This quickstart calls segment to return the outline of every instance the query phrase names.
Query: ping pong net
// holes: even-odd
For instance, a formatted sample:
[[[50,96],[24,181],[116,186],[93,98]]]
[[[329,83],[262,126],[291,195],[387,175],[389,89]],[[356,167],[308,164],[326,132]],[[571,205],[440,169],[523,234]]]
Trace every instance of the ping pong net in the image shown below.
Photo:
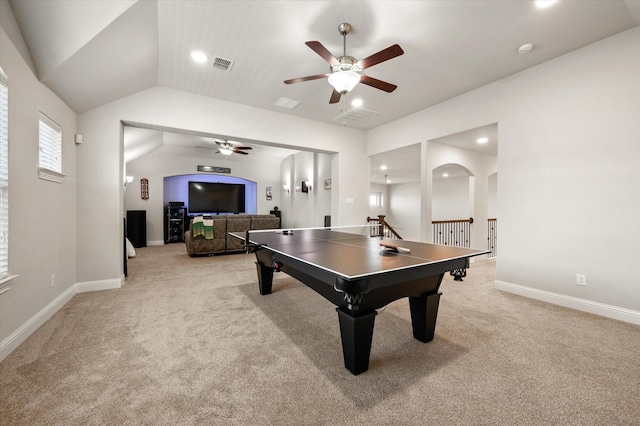
[[[233,235],[244,240],[243,243],[246,252],[252,253],[260,249],[263,245],[278,244],[289,242],[316,240],[319,241],[337,241],[358,238],[366,239],[375,238],[382,240],[382,236],[378,235],[377,224],[367,224],[365,225],[355,225],[323,227],[293,228],[257,230],[246,230],[242,236],[237,233]],[[391,252],[404,251],[395,244],[387,241],[381,244],[381,250],[387,250]]]

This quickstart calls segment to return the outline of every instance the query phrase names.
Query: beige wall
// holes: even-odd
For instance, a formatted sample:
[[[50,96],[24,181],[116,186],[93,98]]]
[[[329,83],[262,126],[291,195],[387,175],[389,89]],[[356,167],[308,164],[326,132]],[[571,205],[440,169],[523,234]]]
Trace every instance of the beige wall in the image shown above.
[[[492,123],[499,124],[498,189],[498,237],[497,284],[501,289],[640,324],[639,263],[636,258],[640,252],[640,225],[636,218],[640,209],[640,167],[640,86],[637,79],[640,71],[640,28],[634,28],[537,66],[375,129],[368,132],[368,151],[374,154]],[[576,286],[576,273],[586,274],[588,286]],[[431,209],[424,205],[421,221],[430,221]]]
[[[10,289],[0,295],[0,361],[75,294],[76,270],[76,146],[74,140],[76,129],[76,114],[52,92],[39,82],[4,31],[5,15],[0,33],[0,66],[8,77],[9,103],[9,274],[19,276],[2,287]],[[38,148],[39,112],[44,113],[62,127],[63,142],[62,151],[62,170],[66,176],[61,184],[39,179],[37,170],[39,153]],[[51,286],[53,274],[55,285]]]

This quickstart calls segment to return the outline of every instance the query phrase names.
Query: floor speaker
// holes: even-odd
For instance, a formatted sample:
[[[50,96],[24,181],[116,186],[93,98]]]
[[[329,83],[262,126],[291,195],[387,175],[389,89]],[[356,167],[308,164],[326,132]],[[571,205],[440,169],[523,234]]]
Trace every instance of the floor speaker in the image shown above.
[[[178,223],[172,223],[169,230],[169,240],[173,242],[176,242],[183,241],[183,237],[184,233],[183,226],[182,222]]]

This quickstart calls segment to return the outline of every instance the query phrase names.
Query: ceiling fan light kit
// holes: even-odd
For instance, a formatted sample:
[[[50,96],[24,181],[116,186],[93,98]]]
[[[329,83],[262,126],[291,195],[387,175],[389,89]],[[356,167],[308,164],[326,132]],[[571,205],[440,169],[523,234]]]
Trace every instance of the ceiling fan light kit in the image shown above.
[[[333,86],[336,91],[343,95],[349,93],[360,81],[361,75],[354,71],[348,71],[340,71],[332,73],[328,78],[329,83]]]
[[[346,37],[352,28],[350,24],[346,23],[341,23],[338,28],[339,32],[343,37],[343,55],[337,58],[332,54],[318,41],[309,41],[304,43],[313,50],[329,64],[331,72],[327,74],[319,74],[311,76],[297,78],[283,81],[286,84],[290,84],[319,79],[328,78],[328,81],[334,89],[330,98],[329,103],[338,103],[342,95],[347,95],[360,81],[364,84],[389,93],[395,90],[398,86],[361,74],[364,69],[368,68],[401,55],[405,52],[401,48],[397,43],[364,59],[359,61],[355,58],[346,54]]]

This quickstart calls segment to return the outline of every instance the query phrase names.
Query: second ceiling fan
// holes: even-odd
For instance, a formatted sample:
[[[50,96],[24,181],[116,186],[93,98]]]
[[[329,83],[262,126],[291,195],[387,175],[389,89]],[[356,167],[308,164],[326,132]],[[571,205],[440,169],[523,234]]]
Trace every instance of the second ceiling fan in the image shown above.
[[[228,141],[226,140],[216,140],[215,142],[218,146],[218,151],[215,153],[220,153],[224,155],[230,155],[234,153],[244,155],[248,155],[248,152],[245,152],[245,150],[251,150],[251,147],[243,146],[236,146]]]
[[[283,81],[286,84],[290,84],[319,79],[328,78],[329,83],[334,87],[329,103],[338,103],[342,95],[347,94],[360,82],[364,84],[389,93],[395,90],[397,86],[360,73],[361,71],[383,62],[401,55],[405,52],[397,43],[364,59],[360,60],[346,54],[346,36],[351,30],[351,25],[347,23],[341,23],[338,28],[340,33],[343,37],[343,55],[337,58],[332,54],[318,41],[309,41],[304,43],[330,64],[331,73],[320,74],[292,79]]]

